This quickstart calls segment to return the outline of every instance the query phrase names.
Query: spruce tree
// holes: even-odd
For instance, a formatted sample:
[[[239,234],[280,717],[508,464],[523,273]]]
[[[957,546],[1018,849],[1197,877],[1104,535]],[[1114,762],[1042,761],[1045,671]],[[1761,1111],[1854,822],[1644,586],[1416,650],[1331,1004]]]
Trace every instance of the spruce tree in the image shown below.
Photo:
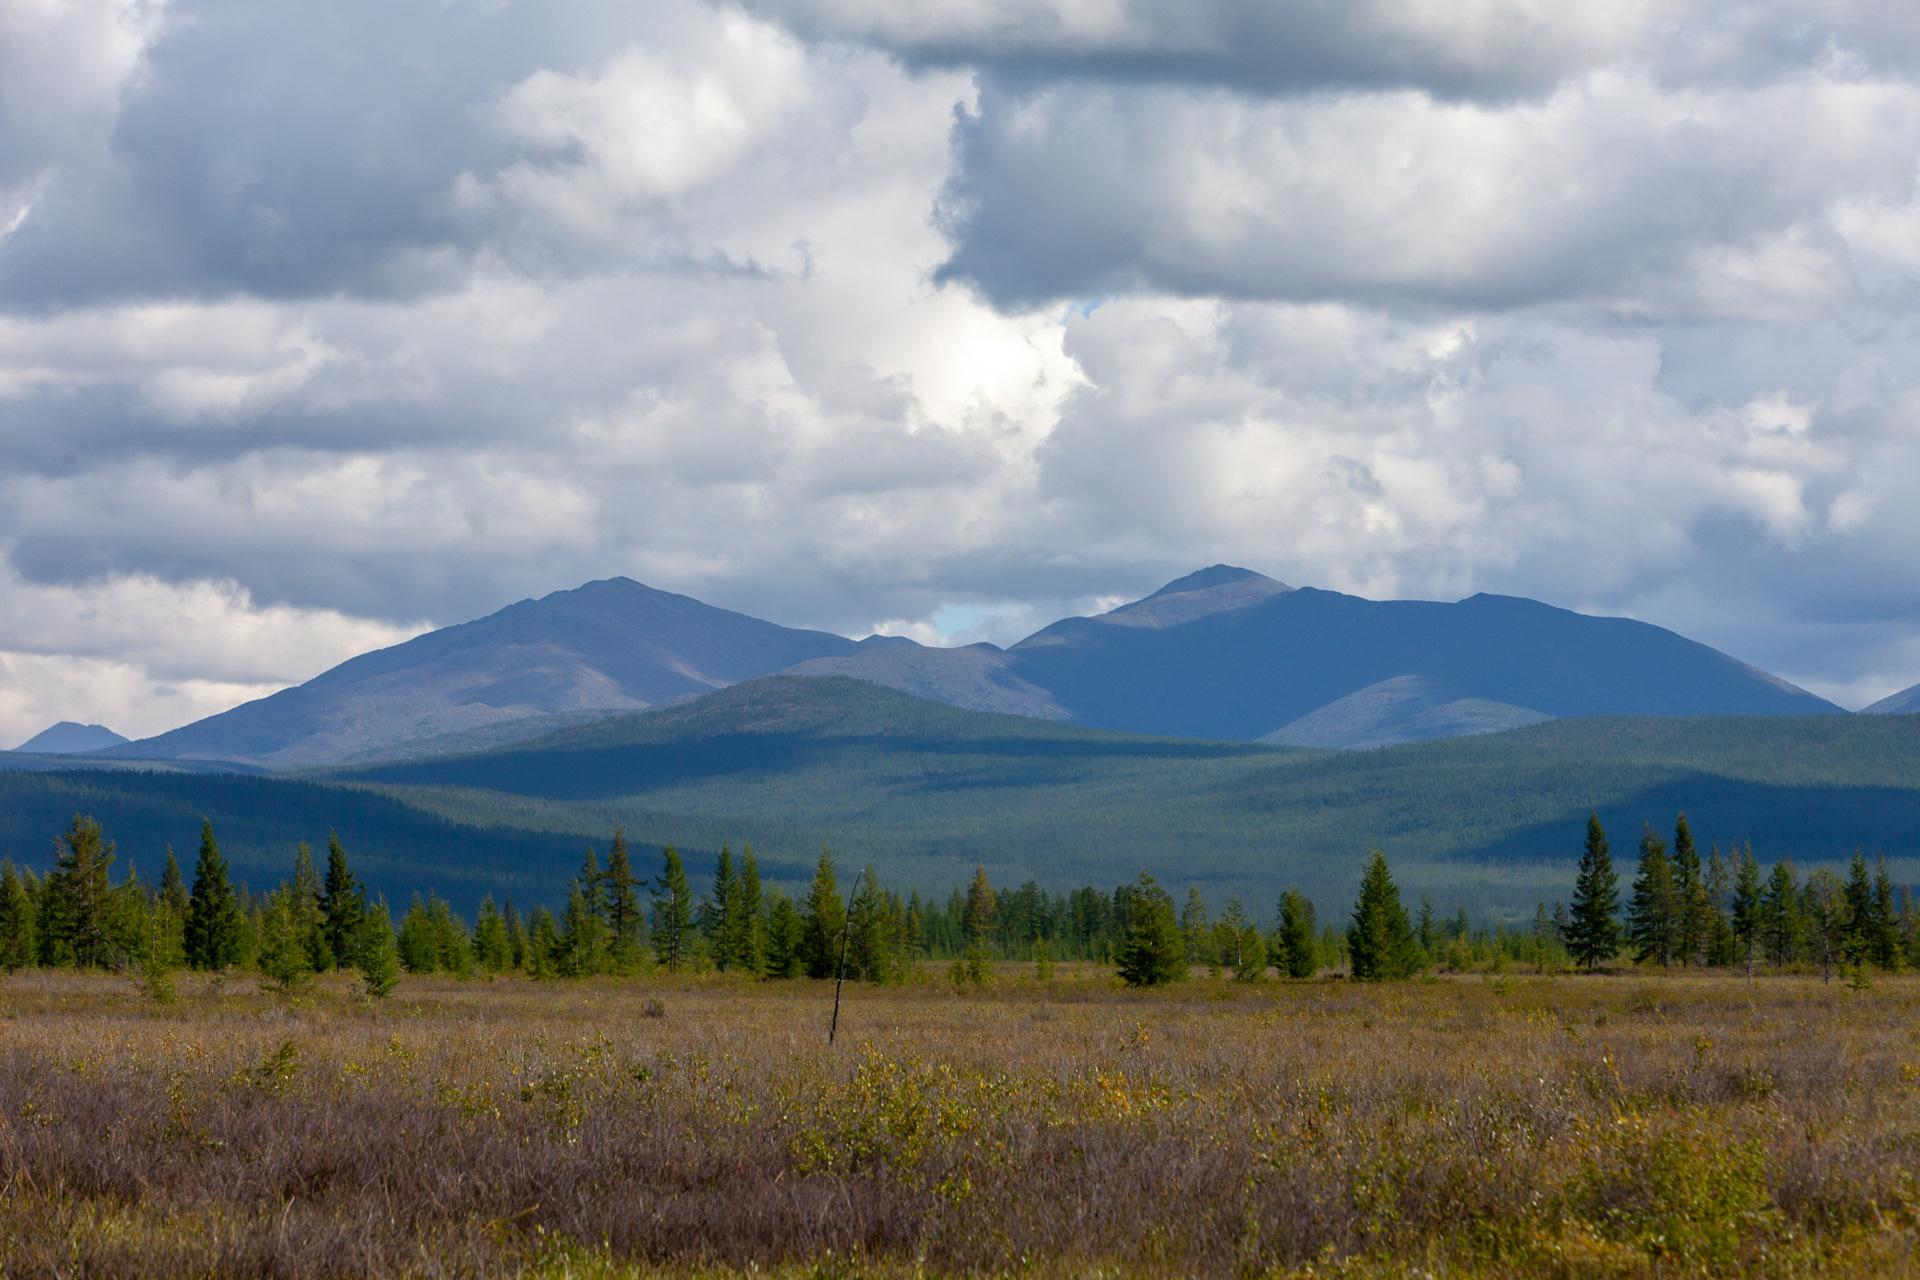
[[[508,968],[519,969],[526,967],[528,951],[528,942],[523,922],[510,897],[505,899],[501,914],[508,945]]]
[[[303,841],[297,844],[293,878],[289,888],[291,893],[290,906],[298,935],[308,954],[309,969],[314,973],[330,971],[337,966],[325,925],[322,885],[307,844]]]
[[[1738,951],[1751,980],[1755,956],[1761,945],[1761,929],[1763,889],[1758,865],[1749,842],[1736,869],[1732,897],[1730,930],[1734,937]]]
[[[639,963],[647,941],[645,921],[637,890],[642,881],[632,872],[627,844],[622,830],[616,826],[603,879],[606,917],[609,930],[609,953],[616,972],[631,972]]]
[[[18,873],[11,859],[0,860],[0,966],[10,973],[34,964],[36,953],[34,934],[35,914],[33,899],[25,881]]]
[[[731,929],[730,952],[735,967],[742,972],[758,975],[766,968],[766,928],[764,918],[764,890],[756,858],[749,843],[743,846],[740,871],[733,890],[734,899],[728,914]]]
[[[484,899],[477,915],[473,933],[473,950],[475,959],[481,968],[490,973],[496,973],[511,967],[511,950],[505,923],[490,893]]]
[[[1628,937],[1638,961],[1668,966],[1674,958],[1679,931],[1679,923],[1675,887],[1665,841],[1649,827],[1644,830],[1640,846],[1640,856],[1628,914]]]
[[[1278,904],[1280,965],[1288,976],[1298,979],[1314,977],[1320,965],[1315,935],[1316,925],[1314,905],[1297,889],[1289,888],[1281,897]]]
[[[271,990],[286,994],[304,987],[313,974],[312,958],[298,892],[292,884],[283,884],[279,889],[269,894],[259,920],[256,964]]]
[[[1118,955],[1117,975],[1129,986],[1155,986],[1185,977],[1187,962],[1185,942],[1172,897],[1161,887],[1150,873],[1142,872],[1138,883],[1128,901],[1128,916]]]
[[[1681,813],[1677,818],[1671,863],[1676,915],[1675,957],[1682,965],[1705,964],[1711,940],[1711,918],[1703,865],[1685,815]]]
[[[1196,885],[1190,887],[1188,897],[1179,919],[1187,956],[1190,962],[1203,964],[1220,963],[1224,958],[1211,955],[1209,911]]]
[[[1760,902],[1760,930],[1771,961],[1778,968],[1793,961],[1797,957],[1802,928],[1798,905],[1798,882],[1795,867],[1789,859],[1781,859],[1775,863]]]
[[[1383,853],[1374,849],[1364,875],[1346,934],[1350,971],[1354,980],[1378,982],[1405,978],[1416,972],[1419,961],[1410,923]]]
[[[399,926],[396,947],[397,962],[410,974],[432,973],[440,967],[440,947],[432,911],[427,902],[416,892]]]
[[[227,865],[220,852],[209,822],[205,820],[185,931],[185,948],[188,965],[199,969],[222,970],[237,964],[241,957],[244,923],[234,890],[228,878]]]
[[[702,928],[709,941],[710,950],[716,969],[725,972],[733,967],[734,927],[728,913],[737,905],[735,888],[737,881],[730,846],[724,842],[716,866],[714,886],[711,895],[701,906]]]
[[[813,880],[801,908],[802,926],[801,962],[807,976],[818,979],[834,977],[840,959],[842,935],[846,923],[845,908],[839,897],[830,849],[823,847]]]
[[[1874,925],[1870,949],[1871,959],[1884,970],[1893,971],[1901,967],[1904,949],[1895,897],[1887,855],[1883,851],[1877,856],[1873,891]]]
[[[1815,869],[1809,876],[1799,895],[1799,912],[1811,959],[1821,966],[1823,981],[1829,980],[1835,962],[1844,956],[1850,919],[1844,885],[1833,873],[1824,869]]]
[[[969,947],[984,952],[990,941],[992,922],[997,909],[997,900],[983,867],[978,867],[966,894],[962,924],[964,937]]]
[[[804,970],[803,956],[804,922],[793,902],[783,893],[775,890],[768,894],[767,921],[767,956],[765,970],[768,977],[785,979],[796,977]]]
[[[530,977],[537,979],[551,978],[556,974],[561,957],[561,943],[553,914],[546,907],[539,907],[532,914],[527,947],[526,971]]]
[[[178,863],[171,846],[167,845],[165,852],[165,863],[159,891],[160,902],[171,912],[175,920],[184,923],[189,909],[189,895]]]
[[[653,907],[652,940],[659,963],[677,972],[688,959],[693,923],[693,902],[683,863],[675,845],[667,845],[663,852],[663,870],[652,892]]]
[[[847,919],[847,972],[869,982],[885,982],[891,970],[891,953],[890,902],[880,887],[875,869],[870,861],[858,882]]]
[[[362,979],[365,992],[370,997],[383,999],[391,995],[401,977],[395,937],[386,900],[382,896],[371,911],[363,913],[357,935],[349,941],[348,950]]]
[[[1571,904],[1567,945],[1571,958],[1591,972],[1597,963],[1610,958],[1619,950],[1620,934],[1618,919],[1618,879],[1611,863],[1608,840],[1595,813],[1590,812],[1584,851],[1579,866]]]
[[[1847,909],[1847,919],[1844,949],[1848,962],[1857,965],[1867,961],[1874,949],[1874,936],[1877,932],[1872,884],[1863,851],[1856,846],[1850,865],[1844,891]]]
[[[345,854],[336,833],[329,831],[328,864],[318,901],[324,935],[334,964],[338,967],[352,966],[355,960],[353,949],[362,933],[361,927],[367,912],[364,891],[351,871]]]
[[[68,830],[56,839],[56,868],[48,875],[44,891],[51,899],[50,917],[53,930],[77,969],[112,964],[116,957],[111,927],[113,908],[110,871],[115,845],[106,842],[98,822],[76,813]]]

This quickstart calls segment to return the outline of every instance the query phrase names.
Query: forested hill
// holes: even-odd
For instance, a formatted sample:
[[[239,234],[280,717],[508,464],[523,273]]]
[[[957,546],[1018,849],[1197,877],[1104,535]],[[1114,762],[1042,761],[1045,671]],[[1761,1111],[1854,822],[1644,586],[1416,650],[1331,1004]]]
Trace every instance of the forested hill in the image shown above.
[[[511,748],[300,780],[91,773],[0,774],[1,850],[37,868],[73,811],[93,812],[148,875],[158,873],[160,846],[193,849],[204,812],[256,887],[284,873],[295,839],[321,845],[332,826],[378,886],[397,896],[436,887],[466,911],[489,889],[555,905],[589,841],[602,850],[615,824],[623,825],[642,866],[645,848],[678,843],[698,876],[723,841],[752,841],[768,879],[800,888],[823,842],[849,867],[873,860],[889,886],[942,893],[985,865],[995,884],[1112,887],[1149,868],[1169,883],[1265,903],[1290,883],[1327,902],[1348,901],[1367,848],[1385,849],[1409,894],[1530,915],[1535,901],[1565,896],[1589,808],[1597,809],[1625,857],[1645,822],[1667,831],[1683,809],[1703,845],[1751,842],[1762,860],[1844,862],[1856,845],[1893,855],[1899,880],[1920,878],[1920,716],[1561,720],[1503,733],[1356,753],[1121,735],[1056,722],[969,712],[849,679],[776,677],[734,686],[687,705],[578,727]]]

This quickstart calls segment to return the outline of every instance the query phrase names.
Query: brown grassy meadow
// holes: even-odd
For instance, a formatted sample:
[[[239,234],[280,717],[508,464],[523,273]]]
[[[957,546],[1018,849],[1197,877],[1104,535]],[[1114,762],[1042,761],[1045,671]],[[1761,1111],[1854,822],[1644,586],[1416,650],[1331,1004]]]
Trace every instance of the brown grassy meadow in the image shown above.
[[[824,1043],[832,985],[724,980],[408,980],[391,1001],[366,1003],[342,980],[290,1002],[241,979],[182,978],[176,1003],[156,1005],[131,978],[33,972],[0,981],[0,1270],[9,1276],[189,1276],[777,1274],[1442,1275],[1920,1274],[1914,1253],[1920,1197],[1920,979],[1886,978],[1864,992],[1806,977],[1479,977],[1375,987],[1329,982],[1248,986],[1200,980],[1146,993],[1118,990],[1103,970],[1063,968],[1048,984],[1005,971],[990,989],[959,992],[942,980],[892,989],[848,986],[837,1045]]]

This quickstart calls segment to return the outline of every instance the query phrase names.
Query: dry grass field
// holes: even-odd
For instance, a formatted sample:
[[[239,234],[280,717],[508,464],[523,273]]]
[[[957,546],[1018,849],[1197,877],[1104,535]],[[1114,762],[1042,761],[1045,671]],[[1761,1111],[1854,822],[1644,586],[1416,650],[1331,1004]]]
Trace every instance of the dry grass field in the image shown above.
[[[366,1003],[342,980],[289,1002],[238,978],[181,977],[179,1000],[162,1007],[129,978],[40,972],[0,980],[0,1270],[9,1276],[1254,1275],[1920,1275],[1920,979],[1885,978],[1863,991],[1811,977],[1482,976],[1391,985],[1190,982],[1146,993],[1118,990],[1104,971],[1065,967],[1047,984],[1007,969],[989,989],[958,992],[942,979],[894,989],[848,986],[837,1045],[825,1044],[831,984],[599,979],[576,982],[409,980],[390,1001]]]

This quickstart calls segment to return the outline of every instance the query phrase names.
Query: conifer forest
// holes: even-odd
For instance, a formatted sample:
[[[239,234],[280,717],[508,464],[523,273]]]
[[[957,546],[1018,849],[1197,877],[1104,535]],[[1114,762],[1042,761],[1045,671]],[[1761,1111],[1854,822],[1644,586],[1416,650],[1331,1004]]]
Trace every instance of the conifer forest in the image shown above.
[[[8,1275],[894,1276],[923,1275],[1913,1275],[1920,1222],[1912,1150],[1920,1125],[1920,919],[1885,859],[1856,852],[1843,873],[1695,842],[1685,815],[1617,851],[1598,814],[1589,817],[1572,880],[1529,919],[1476,919],[1462,905],[1404,898],[1385,854],[1363,853],[1353,900],[1317,903],[1291,885],[1253,903],[1139,876],[1109,889],[993,885],[984,869],[942,893],[895,885],[822,849],[809,884],[791,894],[764,877],[752,847],[724,845],[711,876],[694,876],[673,846],[637,865],[621,832],[586,850],[562,902],[387,900],[368,891],[341,841],[299,849],[277,886],[239,884],[208,821],[186,866],[170,854],[154,877],[121,865],[110,832],[82,813],[60,833],[44,869],[0,865],[0,1271]]]

